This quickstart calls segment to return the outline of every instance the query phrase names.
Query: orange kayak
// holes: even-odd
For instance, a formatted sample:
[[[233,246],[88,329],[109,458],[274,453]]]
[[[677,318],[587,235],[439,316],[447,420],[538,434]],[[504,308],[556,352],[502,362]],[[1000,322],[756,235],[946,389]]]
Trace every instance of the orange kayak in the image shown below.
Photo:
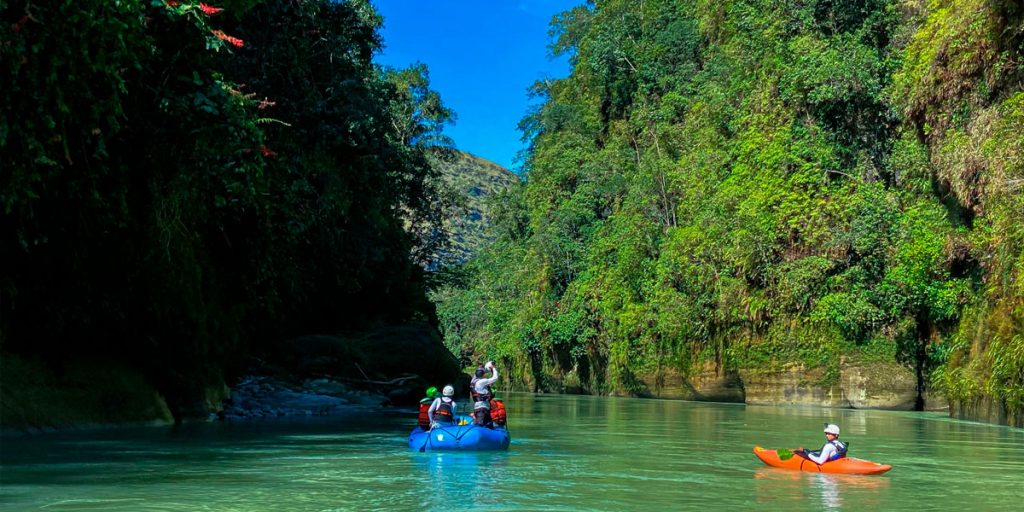
[[[877,463],[852,457],[845,457],[833,461],[829,461],[819,465],[810,460],[795,454],[790,450],[777,450],[765,449],[755,445],[754,453],[761,461],[770,466],[801,471],[842,474],[882,474],[892,469],[891,465]]]

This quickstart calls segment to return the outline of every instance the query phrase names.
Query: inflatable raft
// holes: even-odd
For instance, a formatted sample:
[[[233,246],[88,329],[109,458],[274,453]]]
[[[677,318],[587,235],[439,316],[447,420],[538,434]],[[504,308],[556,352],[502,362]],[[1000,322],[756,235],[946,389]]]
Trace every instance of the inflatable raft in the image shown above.
[[[808,472],[815,472],[839,474],[860,474],[867,475],[884,473],[892,469],[891,465],[877,463],[852,457],[845,457],[835,460],[826,462],[820,465],[789,450],[777,450],[765,449],[755,445],[754,453],[760,460],[769,466]]]
[[[485,450],[507,450],[510,444],[510,436],[508,430],[502,427],[488,428],[474,425],[471,419],[465,416],[459,416],[457,424],[436,427],[428,432],[417,426],[410,434],[408,440],[410,449],[421,451],[462,451]]]

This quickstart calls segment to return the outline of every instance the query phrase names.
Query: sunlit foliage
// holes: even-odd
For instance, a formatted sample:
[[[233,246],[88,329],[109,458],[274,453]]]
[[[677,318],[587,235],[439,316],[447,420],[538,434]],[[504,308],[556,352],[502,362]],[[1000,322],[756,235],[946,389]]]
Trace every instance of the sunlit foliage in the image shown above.
[[[590,3],[553,18],[553,51],[569,55],[575,67],[568,79],[538,83],[532,90],[545,101],[521,123],[531,145],[527,183],[502,199],[507,214],[494,247],[468,266],[468,286],[449,290],[438,311],[451,347],[471,359],[500,358],[512,367],[517,386],[556,389],[570,382],[594,393],[642,393],[666,370],[686,375],[702,360],[726,369],[769,369],[792,363],[836,369],[841,358],[888,354],[916,371],[921,384],[951,354],[950,339],[975,337],[959,328],[968,306],[982,315],[999,306],[1000,347],[1020,345],[1021,132],[1019,124],[1021,13],[1011,2],[901,2],[894,0],[730,1],[610,0]],[[998,384],[998,398],[1020,400],[1020,359],[1000,356]]]

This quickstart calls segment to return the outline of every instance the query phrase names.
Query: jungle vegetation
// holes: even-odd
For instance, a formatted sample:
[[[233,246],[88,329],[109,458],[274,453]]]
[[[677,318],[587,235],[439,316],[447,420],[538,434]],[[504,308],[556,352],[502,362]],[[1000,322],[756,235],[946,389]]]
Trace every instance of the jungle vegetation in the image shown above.
[[[438,313],[448,346],[466,362],[495,359],[510,368],[513,387],[557,391],[570,382],[590,393],[641,394],[652,377],[672,370],[685,376],[709,363],[721,369],[771,370],[794,364],[826,368],[834,376],[841,357],[897,361],[916,372],[920,391],[930,385],[957,401],[989,396],[1015,411],[1024,404],[1024,8],[1010,0],[599,0],[557,15],[551,23],[552,53],[570,57],[573,72],[566,79],[538,81],[531,91],[541,102],[520,124],[529,147],[525,182],[501,195],[495,207],[494,244],[459,270],[460,279],[439,292]]]
[[[1024,407],[1024,10],[1015,0],[604,0],[585,4],[553,18],[552,53],[568,56],[574,69],[567,79],[539,81],[530,91],[540,102],[521,122],[528,148],[524,181],[496,194],[487,209],[492,241],[471,260],[426,278],[422,269],[446,249],[445,216],[452,212],[436,162],[458,162],[442,129],[454,116],[430,87],[426,68],[383,69],[373,63],[381,20],[366,0],[226,0],[213,6],[193,1],[149,0],[50,2],[0,0],[0,355],[63,372],[68,362],[98,358],[137,368],[180,418],[252,357],[296,336],[435,317],[425,292],[429,280],[447,345],[467,363],[493,358],[509,369],[514,388],[558,390],[570,382],[591,393],[642,394],[653,375],[690,374],[706,367],[768,371],[794,364],[825,368],[834,378],[841,358],[896,361],[915,371],[921,391],[930,386],[961,402],[988,397],[1019,413]]]
[[[49,2],[0,0],[0,347],[8,363],[18,358],[62,371],[72,361],[103,359],[139,369],[179,417],[194,411],[210,386],[220,385],[250,357],[297,335],[362,329],[373,324],[432,318],[434,310],[425,297],[421,260],[438,250],[445,237],[422,227],[437,222],[441,211],[432,156],[450,145],[440,132],[453,116],[430,86],[425,66],[385,70],[371,60],[380,47],[380,18],[367,0],[286,2],[253,0],[227,0],[210,5],[193,1],[150,0]]]

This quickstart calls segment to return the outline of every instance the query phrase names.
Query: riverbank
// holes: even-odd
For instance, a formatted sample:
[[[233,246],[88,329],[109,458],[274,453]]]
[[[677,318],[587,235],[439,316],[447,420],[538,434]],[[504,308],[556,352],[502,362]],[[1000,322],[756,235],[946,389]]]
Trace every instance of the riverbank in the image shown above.
[[[763,368],[745,367],[725,367],[712,361],[697,363],[685,373],[674,367],[666,366],[634,376],[633,391],[613,390],[604,392],[613,395],[709,402],[737,403],[779,406],[794,405],[826,408],[855,409],[949,411],[949,401],[918,381],[912,370],[895,362],[853,354],[840,356],[833,366],[816,366],[800,362],[778,363]],[[545,378],[513,383],[512,389],[575,394],[601,394],[593,385],[585,385],[578,368],[572,368],[567,371],[558,368],[544,367],[549,372]],[[975,419],[964,415],[962,419]]]
[[[38,358],[25,357],[3,352],[0,356],[0,433],[29,433],[113,425],[157,425],[174,423],[174,419],[165,400],[147,380],[142,373],[122,363],[99,359],[48,363]]]
[[[184,413],[175,413],[166,400],[167,393],[152,382],[142,370],[126,363],[100,358],[52,362],[10,353],[0,353],[0,433],[31,433],[113,426],[158,425],[198,421],[245,421],[251,419],[342,414],[347,410],[412,405],[420,399],[426,387],[454,383],[464,386],[468,380],[433,328],[424,322],[382,326],[358,333],[306,336],[288,340],[254,358],[235,377],[214,378],[195,398]]]
[[[231,388],[230,398],[225,401],[223,409],[211,415],[210,420],[240,421],[254,419],[299,416],[327,416],[340,413],[346,409],[355,407],[366,408],[386,407],[395,404],[390,397],[377,391],[355,389],[338,381],[329,378],[307,379],[299,383],[290,383],[268,376],[246,376]]]

